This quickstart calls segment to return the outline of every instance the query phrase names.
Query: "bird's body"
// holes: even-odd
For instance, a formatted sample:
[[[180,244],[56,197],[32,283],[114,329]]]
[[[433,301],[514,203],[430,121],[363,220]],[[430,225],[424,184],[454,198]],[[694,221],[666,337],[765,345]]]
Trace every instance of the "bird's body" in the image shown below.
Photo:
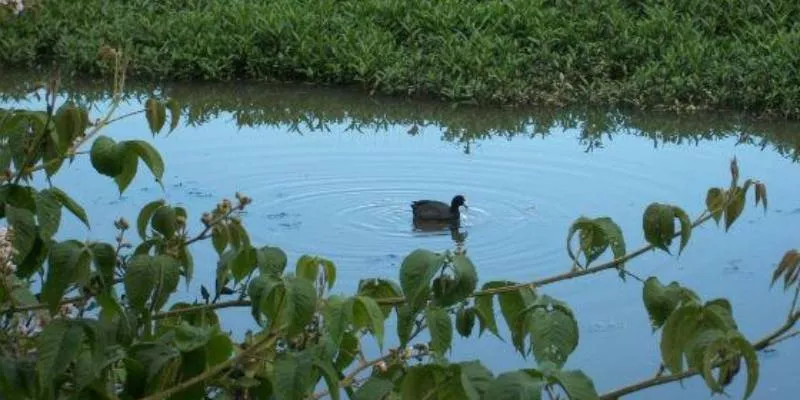
[[[450,204],[434,200],[418,200],[411,203],[412,212],[415,220],[432,221],[452,221],[460,219],[460,205],[467,207],[465,198],[461,195],[457,195],[452,200]]]

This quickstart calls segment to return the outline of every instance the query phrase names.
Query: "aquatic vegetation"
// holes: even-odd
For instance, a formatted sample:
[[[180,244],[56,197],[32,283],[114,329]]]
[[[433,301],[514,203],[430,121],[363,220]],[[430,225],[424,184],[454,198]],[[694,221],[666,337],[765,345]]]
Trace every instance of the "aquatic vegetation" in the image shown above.
[[[473,1],[469,0],[424,1],[420,0],[312,1],[279,0],[266,2],[169,0],[165,1],[86,0],[76,4],[44,0],[35,2],[21,17],[9,18],[0,26],[0,65],[24,67],[47,66],[52,62],[81,73],[94,75],[111,72],[95,56],[103,44],[121,48],[131,57],[130,73],[135,76],[158,79],[203,80],[258,79],[353,85],[375,92],[436,97],[453,101],[506,104],[613,104],[646,108],[695,109],[699,108],[732,109],[791,118],[799,117],[800,83],[795,67],[800,63],[800,35],[793,25],[800,15],[798,2],[783,0],[755,3],[739,0],[731,2],[678,1],[540,0]]]
[[[68,101],[56,107],[57,79],[48,80],[44,110],[0,109],[0,161],[5,172],[0,178],[0,218],[8,227],[0,232],[0,390],[9,398],[131,398],[150,400],[169,398],[338,399],[343,395],[360,399],[433,397],[483,399],[541,398],[614,399],[659,385],[699,376],[714,394],[726,391],[737,376],[747,380],[742,398],[749,398],[758,387],[760,368],[757,353],[796,336],[794,329],[800,319],[800,258],[796,249],[787,251],[772,273],[772,285],[781,280],[791,302],[785,321],[760,340],[748,339],[737,322],[731,300],[705,297],[679,282],[663,283],[656,275],[642,279],[633,271],[636,258],[648,252],[677,257],[688,246],[701,245],[692,234],[703,223],[728,231],[744,214],[748,197],[767,212],[767,184],[757,179],[744,177],[735,158],[729,164],[730,181],[708,189],[702,212],[693,219],[679,206],[654,201],[641,214],[645,243],[635,250],[613,218],[579,216],[567,229],[566,251],[571,268],[557,275],[521,282],[498,279],[480,283],[479,269],[463,251],[415,249],[404,257],[396,279],[364,277],[353,295],[331,294],[338,278],[335,261],[311,254],[301,255],[291,267],[286,252],[275,246],[254,243],[240,215],[255,201],[240,192],[204,212],[157,199],[141,206],[134,224],[123,218],[98,222],[65,191],[49,182],[39,188],[33,175],[56,176],[75,157],[88,157],[94,170],[124,193],[142,165],[161,184],[167,167],[158,150],[145,140],[115,140],[103,130],[119,119],[143,116],[153,136],[169,133],[180,126],[180,106],[173,98],[149,97],[143,109],[117,116],[125,74],[115,74],[113,103],[96,119],[85,108]],[[615,272],[623,279],[634,278],[641,284],[643,309],[653,333],[658,332],[661,364],[656,376],[601,395],[586,372],[565,365],[580,343],[579,321],[567,302],[546,294],[546,286],[603,272]],[[449,362],[456,336],[501,336],[498,319],[504,320],[511,339],[502,344],[531,359],[532,367],[511,371],[490,371],[479,360]],[[201,285],[194,302],[176,301],[177,294],[195,278],[194,250],[210,245],[217,257],[213,288]],[[64,209],[88,227],[112,222],[117,235],[110,241],[87,241],[57,237]],[[222,324],[217,312],[234,306],[248,309],[259,327],[235,344],[229,327]],[[374,339],[380,354],[373,356],[361,344]],[[121,52],[108,52],[115,68],[120,67]],[[396,318],[396,332],[387,332],[387,319]],[[396,334],[398,346],[387,346],[387,336]]]

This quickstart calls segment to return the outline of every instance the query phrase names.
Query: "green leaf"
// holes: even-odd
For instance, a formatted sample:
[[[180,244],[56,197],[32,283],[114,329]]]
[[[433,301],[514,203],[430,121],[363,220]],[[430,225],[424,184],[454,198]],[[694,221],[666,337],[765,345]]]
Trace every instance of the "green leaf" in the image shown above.
[[[662,327],[666,320],[679,304],[690,301],[700,301],[695,293],[688,289],[682,287],[676,282],[672,282],[666,286],[662,285],[656,277],[649,277],[645,282],[643,286],[643,301],[646,308],[654,331]]]
[[[609,247],[609,241],[601,226],[593,219],[582,217],[575,220],[568,231],[567,242],[567,246],[568,254],[574,262],[580,265],[576,255],[572,250],[571,241],[576,232],[579,234],[580,249],[585,258],[585,266],[589,265],[601,255]]]
[[[553,362],[559,369],[565,364],[569,356],[577,348],[579,337],[578,324],[571,309],[564,303],[545,295],[538,298],[536,302],[531,306],[530,317],[530,328],[533,354],[540,365],[546,361]]]
[[[601,230],[604,234],[612,250],[613,255],[616,260],[626,255],[626,246],[623,233],[620,227],[609,217],[601,217],[595,219],[594,222]],[[618,265],[619,268],[624,268],[624,262]]]
[[[673,207],[674,214],[678,219],[681,225],[681,239],[679,253],[680,255],[687,244],[691,236],[692,230],[692,224],[687,214],[681,208],[677,207]]]
[[[220,364],[228,360],[233,352],[234,347],[231,338],[225,334],[216,334],[211,337],[207,343],[205,348],[207,357],[207,362],[210,367]]]
[[[512,339],[512,343],[520,354],[525,355],[527,354],[524,341],[528,331],[527,317],[525,310],[535,301],[536,297],[530,288],[525,287],[509,292],[505,292],[497,294],[501,312],[511,333]],[[510,286],[516,284],[513,282],[502,282],[502,286]]]
[[[33,213],[27,209],[14,207],[7,203],[5,206],[5,215],[8,221],[9,225],[13,227],[14,233],[12,241],[13,247],[17,252],[14,258],[15,263],[19,264],[19,262],[25,258],[34,246],[37,235],[37,231]]]
[[[744,208],[746,191],[738,187],[735,187],[730,194],[730,200],[725,209],[725,230],[728,231],[732,225],[742,213]]]
[[[55,115],[55,124],[58,142],[57,140],[59,152],[64,152],[67,148],[73,139],[83,132],[82,119],[80,111],[75,107],[70,105],[63,108]]]
[[[402,297],[402,290],[396,282],[386,279],[372,278],[370,279],[363,279],[359,281],[358,290],[357,295],[367,296],[376,299],[376,300]],[[385,316],[387,317],[391,314],[393,307],[392,305],[382,305],[381,308],[383,311]]]
[[[336,369],[341,371],[349,366],[358,354],[360,347],[360,343],[359,339],[355,337],[353,333],[347,331],[343,335],[337,358],[334,364]]]
[[[470,337],[475,321],[475,310],[471,307],[467,308],[461,307],[456,315],[456,328],[459,334],[463,337]]]
[[[347,314],[344,309],[345,302],[344,298],[338,295],[333,295],[328,298],[322,311],[324,320],[324,326],[334,344],[338,346],[340,345],[345,329],[350,322]]]
[[[418,249],[413,251],[403,260],[400,270],[400,285],[409,303],[413,310],[417,310],[421,308],[429,297],[431,289],[430,282],[438,271],[442,264],[443,256],[424,249]]]
[[[670,206],[658,203],[652,203],[647,207],[643,216],[643,227],[645,234],[645,238],[647,242],[658,248],[670,253],[669,247],[671,243],[675,231],[674,226],[674,220],[675,216],[673,208]]]
[[[121,195],[126,190],[135,177],[138,169],[138,160],[137,155],[128,148],[121,145],[116,145],[121,148],[119,151],[119,157],[121,168],[120,173],[113,178]]]
[[[489,386],[483,398],[495,400],[540,400],[542,397],[542,391],[545,387],[545,383],[542,379],[535,378],[523,371],[514,371],[500,374]]]
[[[662,356],[662,361],[667,368],[674,373],[679,373],[683,371],[683,358],[684,354],[687,350],[687,346],[696,334],[698,329],[699,321],[698,317],[701,311],[701,307],[695,304],[686,304],[673,311],[667,319],[664,325],[660,345]]]
[[[156,231],[168,238],[172,238],[177,230],[177,216],[174,208],[167,205],[157,208],[153,214],[151,221],[151,227]]]
[[[475,308],[479,323],[479,337],[487,329],[498,338],[502,340],[502,338],[499,334],[495,318],[493,303],[494,296],[493,294],[475,296]],[[501,282],[490,282],[483,285],[482,290],[486,290],[495,287],[503,286]]]
[[[431,337],[431,351],[441,356],[450,349],[452,343],[453,329],[452,322],[447,312],[442,308],[435,306],[429,306],[426,310],[426,317]]]
[[[167,255],[158,255],[151,258],[150,264],[156,271],[156,278],[152,300],[153,310],[159,310],[167,301],[169,297],[177,288],[180,277],[180,269],[177,260]]]
[[[476,360],[477,361],[470,361],[457,363],[461,368],[462,373],[463,373],[481,397],[484,396],[493,379],[493,375],[490,370],[481,364],[481,362]]]
[[[305,399],[307,394],[311,388],[311,383],[308,379],[311,375],[313,364],[313,358],[308,352],[292,353],[287,352],[279,355],[276,358],[274,369],[275,376],[274,387],[277,397],[282,400],[300,400]]]
[[[376,339],[380,349],[382,349],[384,337],[384,320],[385,316],[375,300],[369,297],[361,296],[357,296],[353,298],[351,313],[352,317],[351,320],[356,328],[368,327]]]
[[[330,260],[322,258],[319,258],[319,262],[320,262],[323,268],[325,279],[327,286],[328,290],[331,290],[334,285],[336,280],[337,270],[335,264]]]
[[[759,363],[757,355],[753,346],[745,338],[740,335],[734,335],[729,340],[732,346],[738,350],[743,356],[747,365],[748,378],[744,398],[747,399],[751,396],[759,380]]]
[[[453,272],[453,281],[448,284],[446,288],[440,288],[441,291],[434,290],[436,301],[440,306],[445,307],[455,304],[464,300],[474,292],[477,286],[478,276],[474,265],[468,257],[458,254],[453,257],[453,262],[452,266]]]
[[[56,233],[59,227],[61,219],[61,205],[56,195],[50,189],[46,189],[39,192],[36,197],[37,218],[39,226],[39,233],[43,239],[48,240]]]
[[[228,244],[229,240],[229,235],[227,225],[220,223],[214,225],[212,229],[212,244],[214,248],[218,255],[222,255]]]
[[[36,272],[41,271],[44,263],[49,253],[49,247],[50,241],[46,242],[41,239],[41,237],[37,237],[31,250],[21,263],[17,263],[16,275],[21,278],[28,278]]]
[[[180,115],[180,105],[173,99],[167,100],[166,106],[170,113],[171,122],[170,123],[170,133],[176,129],[179,123]]]
[[[81,221],[89,228],[90,226],[89,220],[87,215],[84,209],[76,202],[60,189],[52,186],[49,190],[50,190],[53,195],[55,195],[59,202],[76,217]]]
[[[100,273],[105,285],[112,285],[114,280],[114,270],[116,266],[116,252],[113,245],[106,243],[92,243],[89,247],[95,267]]]
[[[122,172],[123,168],[122,159],[123,153],[114,140],[107,136],[101,135],[95,139],[90,150],[90,162],[97,172],[103,175],[114,178]]]
[[[252,273],[255,269],[257,265],[257,251],[254,247],[242,247],[236,252],[236,256],[232,259],[231,272],[234,278],[235,282],[239,282]]]
[[[149,203],[142,208],[137,218],[137,231],[139,235],[142,240],[146,240],[147,236],[146,228],[154,212],[158,209],[166,204],[164,200],[156,200]]]
[[[400,347],[405,347],[408,343],[414,327],[416,315],[406,303],[398,305],[396,309],[397,319],[397,333],[400,340]]]
[[[262,274],[270,275],[278,277],[282,275],[287,265],[287,255],[283,250],[277,247],[264,246],[257,252],[257,259],[259,268]]]
[[[297,260],[296,267],[296,275],[305,279],[311,282],[312,284],[316,282],[316,280],[319,270],[319,265],[317,261],[316,257],[311,256],[307,255],[303,255]]]
[[[60,375],[66,371],[79,354],[84,337],[84,329],[79,325],[67,320],[56,319],[49,323],[37,337],[38,357],[36,367],[41,382],[45,387],[49,387]]]
[[[314,359],[313,365],[321,372],[323,377],[326,382],[330,396],[332,400],[338,400],[340,397],[339,377],[331,362],[328,360]]]
[[[185,276],[187,286],[191,281],[193,276],[194,264],[194,260],[188,246],[183,246],[178,250],[180,263],[183,267],[183,272]]]
[[[159,183],[163,179],[164,169],[164,162],[158,151],[149,143],[141,140],[131,140],[123,142],[127,148],[126,151],[133,151],[148,167]]]
[[[552,376],[564,390],[567,394],[570,400],[594,400],[600,398],[591,379],[581,371],[568,371],[556,370]]]
[[[401,387],[402,399],[406,400],[417,399],[435,398],[434,396],[437,384],[434,370],[442,368],[435,365],[422,365],[409,368],[401,383]]]
[[[385,399],[392,392],[394,385],[392,381],[383,377],[373,375],[362,384],[355,392],[353,400],[376,400]]]
[[[726,194],[725,191],[719,188],[712,188],[708,190],[706,198],[706,205],[707,209],[711,214],[716,223],[718,224],[723,215],[724,211],[725,199]]]
[[[165,123],[166,117],[166,108],[154,98],[149,98],[145,104],[146,118],[150,129],[153,135],[159,133]]]
[[[315,310],[317,299],[316,292],[313,286],[307,281],[303,279],[295,277],[287,277],[285,282],[287,301],[286,306],[283,311],[288,314],[288,321],[282,318],[282,321],[289,322],[288,335],[293,336],[304,331],[306,325],[311,322]]]
[[[52,315],[57,312],[61,301],[69,285],[75,281],[80,270],[87,268],[91,260],[91,256],[82,243],[73,240],[53,244],[48,259],[48,269],[41,295],[42,301],[48,305],[48,309]]]
[[[131,258],[128,262],[126,272],[123,279],[125,294],[131,307],[138,311],[143,311],[146,303],[150,296],[158,280],[158,272],[152,262],[152,256],[144,255],[139,255]]]

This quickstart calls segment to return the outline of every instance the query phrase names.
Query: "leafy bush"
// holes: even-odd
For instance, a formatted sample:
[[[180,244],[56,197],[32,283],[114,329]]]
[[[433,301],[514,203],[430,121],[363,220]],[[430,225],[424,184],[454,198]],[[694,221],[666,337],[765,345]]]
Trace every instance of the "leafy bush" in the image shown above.
[[[136,59],[129,71],[136,76],[161,79],[265,79],[360,85],[374,91],[435,96],[453,100],[540,104],[607,103],[652,108],[730,108],[795,118],[799,116],[800,84],[795,69],[800,62],[800,35],[793,25],[800,15],[800,4],[787,0],[753,3],[742,0],[730,2],[679,1],[535,0],[481,1],[468,0],[426,1],[373,0],[359,1],[195,1],[185,0],[149,1],[91,0],[69,3],[41,0],[31,5],[20,17],[8,17],[0,27],[0,65],[33,67],[56,61],[82,73],[98,74],[110,71],[96,60],[96,49],[103,45],[123,48]]]
[[[90,118],[87,110],[69,101],[57,106],[54,78],[47,86],[45,111],[0,109],[0,129],[3,175],[0,187],[1,216],[8,225],[0,241],[0,394],[15,399],[118,398],[126,399],[201,398],[299,399],[311,397],[390,398],[555,398],[560,392],[572,399],[611,398],[700,374],[713,392],[721,392],[739,373],[743,361],[747,378],[745,399],[753,393],[758,381],[759,367],[756,352],[796,335],[790,331],[800,318],[797,301],[800,290],[800,257],[795,249],[787,252],[773,274],[773,284],[782,278],[785,290],[795,291],[786,322],[761,340],[749,342],[738,328],[730,302],[723,298],[707,299],[674,281],[664,285],[657,277],[639,278],[628,267],[633,258],[650,251],[679,252],[690,243],[693,228],[712,220],[728,229],[742,215],[748,193],[754,194],[755,204],[767,208],[767,186],[756,179],[741,180],[737,161],[732,160],[730,184],[708,190],[705,211],[693,220],[678,206],[654,202],[644,210],[642,225],[648,244],[630,252],[623,233],[609,217],[578,217],[569,229],[567,248],[574,270],[531,282],[489,281],[479,285],[478,268],[461,252],[418,249],[404,257],[397,280],[364,278],[353,296],[331,295],[338,276],[334,261],[304,254],[291,269],[281,248],[253,244],[239,215],[252,201],[239,193],[233,201],[226,199],[201,216],[202,230],[189,232],[190,210],[156,199],[143,206],[133,226],[122,218],[113,223],[120,234],[111,242],[55,241],[64,208],[89,226],[89,214],[58,187],[35,188],[33,174],[56,175],[70,158],[88,155],[93,168],[124,192],[142,163],[159,182],[165,171],[160,153],[144,140],[117,141],[101,133],[103,128],[119,119],[143,113],[154,136],[177,127],[181,109],[172,99],[148,98],[143,110],[114,118],[125,74],[117,72],[115,101],[101,119]],[[563,367],[579,343],[578,325],[568,303],[541,292],[545,285],[610,270],[642,281],[642,299],[654,330],[661,330],[660,350],[663,367],[658,376],[601,396],[589,376],[580,371]],[[494,374],[477,361],[453,363],[446,359],[455,335],[498,334],[498,314],[511,332],[511,344],[518,353],[534,358],[536,367]],[[194,275],[193,247],[209,242],[219,256],[215,288],[201,287],[199,299],[191,303],[170,301],[182,282],[189,283]],[[247,307],[261,329],[235,344],[215,313],[225,307]],[[398,348],[384,348],[387,318],[396,315]],[[369,335],[376,340],[382,353],[371,361],[360,343]],[[125,65],[120,52],[108,48],[103,52],[116,68]],[[610,249],[614,259],[603,264],[596,261]],[[128,244],[130,230],[140,237],[137,246]],[[416,339],[423,332],[430,334],[430,342]]]

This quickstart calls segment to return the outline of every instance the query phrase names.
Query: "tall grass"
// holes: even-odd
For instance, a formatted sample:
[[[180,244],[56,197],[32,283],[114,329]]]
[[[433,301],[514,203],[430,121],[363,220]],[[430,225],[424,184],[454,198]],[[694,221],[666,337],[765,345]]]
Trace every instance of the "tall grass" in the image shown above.
[[[145,78],[191,80],[263,79],[363,85],[367,89],[386,93],[429,94],[451,100],[504,103],[571,104],[577,103],[630,105],[639,107],[730,108],[793,118],[800,116],[800,28],[800,1],[609,0],[436,0],[280,0],[262,1],[230,0],[87,0],[68,2],[42,0],[20,17],[6,17],[0,25],[0,65],[22,67],[46,65],[54,61],[77,72],[96,75],[104,72],[96,51],[104,44],[127,49],[133,60],[129,72]]]

